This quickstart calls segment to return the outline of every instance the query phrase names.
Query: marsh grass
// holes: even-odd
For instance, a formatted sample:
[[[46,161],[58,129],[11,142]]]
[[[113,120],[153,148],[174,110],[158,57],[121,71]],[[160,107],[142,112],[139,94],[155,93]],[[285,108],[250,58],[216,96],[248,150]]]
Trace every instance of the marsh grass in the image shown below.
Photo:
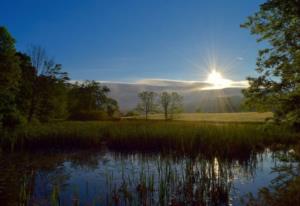
[[[182,113],[176,114],[173,116],[173,120],[186,121],[191,121],[212,122],[224,122],[231,123],[229,122],[238,123],[250,123],[265,122],[266,119],[269,119],[273,117],[273,113],[271,112],[243,112],[221,113],[206,113],[202,112],[204,113]],[[155,120],[164,120],[164,114],[150,114],[148,118],[148,119]],[[144,119],[146,118],[142,115],[138,116],[133,116],[123,117],[123,119]]]
[[[84,148],[101,147],[106,146],[110,149],[120,151],[140,151],[144,152],[149,151],[173,151],[182,154],[202,153],[210,155],[227,156],[236,155],[240,156],[244,154],[247,155],[256,150],[262,150],[267,147],[274,147],[295,144],[299,139],[299,135],[286,128],[273,125],[228,123],[202,123],[196,122],[174,121],[167,122],[163,121],[151,121],[133,120],[129,121],[123,120],[124,121],[88,122],[75,122],[69,121],[55,122],[44,124],[29,125],[21,130],[16,131],[12,140],[8,137],[2,139],[2,148],[6,149],[11,148],[21,149],[58,148]],[[10,144],[14,144],[13,148]]]

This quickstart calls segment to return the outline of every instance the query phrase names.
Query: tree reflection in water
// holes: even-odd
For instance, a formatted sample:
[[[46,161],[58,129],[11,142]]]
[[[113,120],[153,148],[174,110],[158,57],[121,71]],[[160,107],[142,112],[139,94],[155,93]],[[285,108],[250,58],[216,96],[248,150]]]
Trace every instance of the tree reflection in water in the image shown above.
[[[87,152],[83,151],[54,153],[26,153],[1,156],[0,185],[0,201],[8,205],[126,205],[171,205],[175,206],[184,205],[230,205],[235,195],[234,178],[250,179],[254,178],[257,162],[263,160],[254,154],[242,159],[229,159],[217,157],[210,157],[167,154],[111,152],[105,150],[101,152]]]

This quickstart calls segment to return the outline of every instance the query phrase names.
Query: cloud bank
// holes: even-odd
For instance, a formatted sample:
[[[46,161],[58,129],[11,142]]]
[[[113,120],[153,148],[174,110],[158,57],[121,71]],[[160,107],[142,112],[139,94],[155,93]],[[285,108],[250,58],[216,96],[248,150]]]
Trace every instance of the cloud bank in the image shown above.
[[[104,85],[108,86],[110,90],[109,96],[110,96],[118,101],[121,111],[125,112],[134,109],[139,101],[138,94],[143,91],[152,91],[158,93],[165,91],[172,92],[174,91],[183,96],[184,111],[189,112],[194,112],[197,108],[201,107],[204,112],[214,112],[235,111],[233,110],[224,109],[224,103],[232,102],[229,105],[225,106],[229,108],[237,108],[243,96],[240,90],[248,86],[247,81],[230,81],[229,87],[216,89],[210,83],[203,81],[188,81],[182,80],[160,79],[141,79],[137,81],[128,82],[106,81],[97,81]],[[84,81],[76,81],[80,83]],[[213,88],[215,89],[208,89]]]

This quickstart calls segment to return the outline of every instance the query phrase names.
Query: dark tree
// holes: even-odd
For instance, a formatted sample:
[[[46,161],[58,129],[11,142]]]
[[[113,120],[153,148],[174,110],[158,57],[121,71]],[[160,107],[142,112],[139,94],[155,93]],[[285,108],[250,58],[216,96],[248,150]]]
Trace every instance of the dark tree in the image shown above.
[[[36,69],[32,66],[30,57],[28,55],[19,52],[17,55],[19,57],[21,73],[21,78],[19,87],[19,91],[17,95],[16,102],[18,110],[19,110],[24,117],[27,117],[29,113],[32,99],[33,93],[34,84],[36,80]]]
[[[275,116],[275,120],[279,122],[283,120],[295,126],[300,125],[300,0],[269,0],[260,6],[260,10],[252,16],[248,18],[247,22],[240,26],[250,29],[251,34],[258,36],[258,42],[265,41],[267,42],[268,47],[259,51],[256,70],[258,73],[258,77],[248,77],[250,87],[243,92],[246,98],[246,105],[258,109],[265,109],[272,110]]]
[[[0,27],[0,120],[2,124],[14,124],[14,118],[16,111],[16,97],[18,92],[21,73],[19,64],[19,60],[16,54],[15,41],[5,27]]]
[[[118,111],[118,105],[117,101],[111,98],[107,97],[109,90],[106,86],[101,86],[101,84],[97,82],[93,81],[87,81],[83,83],[76,83],[70,85],[69,98],[69,104],[68,108],[69,108],[70,119],[83,120],[100,120],[105,118],[112,117],[114,113]]]
[[[174,115],[174,114],[179,113],[183,111],[183,97],[176,92],[172,92],[170,95],[171,97],[170,112],[169,111],[170,115],[170,118],[173,119]]]
[[[67,96],[66,81],[69,80],[67,73],[62,71],[62,66],[59,64],[55,64],[54,61],[45,61],[45,70],[43,74],[38,76],[37,81],[38,87],[36,91],[37,102],[36,113],[37,118],[42,121],[48,121],[54,118],[64,118],[66,114],[67,100]]]
[[[27,118],[29,122],[34,118],[35,118],[41,121],[48,121],[54,118],[62,118],[66,116],[67,104],[67,94],[66,81],[69,80],[67,73],[62,71],[62,64],[57,64],[51,59],[47,57],[45,49],[39,46],[31,46],[28,52],[30,59],[31,65],[35,71],[35,75],[33,76],[32,83],[31,99],[30,100]]]
[[[167,92],[162,92],[160,95],[160,104],[163,110],[164,114],[165,121],[166,120],[167,120],[169,116],[169,112],[171,103],[171,95]]]
[[[103,107],[104,109],[104,111],[106,111],[109,117],[113,117],[115,113],[118,113],[119,111],[119,109],[118,102],[114,99],[108,97],[104,103]]]
[[[165,120],[170,119],[172,119],[175,113],[178,113],[182,111],[182,103],[183,97],[178,94],[179,93],[174,92],[170,93],[166,92],[162,92],[160,95],[160,104],[163,110],[164,114]]]
[[[148,116],[150,112],[153,112],[156,108],[155,100],[156,94],[157,93],[147,91],[145,91],[138,94],[138,95],[140,99],[140,103],[137,106],[137,110],[144,113],[145,115],[146,120],[148,120]]]

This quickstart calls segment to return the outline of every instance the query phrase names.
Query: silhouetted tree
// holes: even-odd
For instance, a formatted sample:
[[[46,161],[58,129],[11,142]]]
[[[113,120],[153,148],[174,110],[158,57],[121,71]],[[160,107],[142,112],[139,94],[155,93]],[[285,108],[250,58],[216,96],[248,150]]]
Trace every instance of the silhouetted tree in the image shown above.
[[[35,68],[38,75],[42,74],[42,75],[46,73],[46,67],[45,62],[49,61],[48,56],[47,58],[46,50],[42,47],[38,45],[31,45],[26,53],[30,57],[32,66]]]
[[[96,120],[104,118],[103,116],[113,117],[114,113],[118,111],[118,105],[117,101],[111,98],[107,97],[108,92],[110,91],[108,87],[104,86],[97,82],[93,81],[87,81],[83,83],[77,83],[70,85],[71,88],[69,92],[69,106],[68,106],[71,119],[86,120],[90,120],[94,119]]]
[[[156,107],[155,101],[156,93],[147,91],[146,91],[139,93],[138,96],[140,99],[140,101],[137,106],[137,110],[144,113],[145,115],[146,120],[148,120],[148,117],[149,113],[154,111]]]
[[[18,110],[19,110],[24,117],[28,117],[28,116],[30,109],[33,94],[34,84],[36,80],[36,69],[32,66],[30,57],[27,55],[23,53],[18,52],[17,55],[19,57],[21,73],[21,78],[19,87],[19,91],[17,95],[16,102]]]
[[[299,0],[269,0],[260,6],[260,10],[248,18],[247,22],[240,26],[250,29],[251,33],[258,36],[258,42],[267,41],[268,48],[260,50],[257,60],[257,66],[256,70],[260,76],[257,77],[248,77],[250,87],[243,91],[246,98],[246,105],[259,109],[266,109],[274,111],[276,121],[280,121],[284,120],[295,126],[300,125],[300,28],[300,4]]]
[[[21,72],[19,64],[19,60],[16,54],[15,41],[5,27],[0,27],[0,122],[9,126],[19,119],[16,116],[16,97],[18,92],[20,79],[21,75]]]
[[[177,93],[176,92],[172,92],[170,96],[171,96],[170,113],[169,111],[170,115],[170,118],[173,119],[174,114],[179,113],[183,111],[183,97]]]
[[[160,95],[160,104],[163,110],[164,114],[165,121],[166,120],[168,119],[168,114],[170,109],[171,99],[171,95],[167,92],[162,92]]]
[[[34,79],[33,80],[32,94],[31,99],[29,112],[27,118],[30,122],[36,113],[37,113],[39,101],[40,92],[42,91],[40,84],[41,85],[44,74],[44,70],[46,63],[48,60],[46,54],[45,49],[40,46],[31,45],[31,46],[27,52],[30,58],[32,66],[36,69],[35,70],[36,74]],[[41,79],[40,77],[41,74]]]
[[[170,119],[172,119],[174,114],[182,111],[182,96],[175,92],[170,93],[166,92],[162,92],[160,95],[160,101],[159,101],[164,113],[165,120]]]
[[[53,60],[45,61],[45,70],[43,74],[38,76],[38,84],[37,82],[38,87],[36,97],[37,95],[37,100],[36,115],[39,120],[44,121],[48,121],[54,118],[63,118],[66,113],[67,102],[67,98],[66,81],[69,80],[67,73],[62,71],[62,67],[61,64],[55,64]]]
[[[67,73],[62,71],[62,64],[56,64],[53,60],[48,58],[45,50],[40,46],[31,46],[28,52],[29,58],[30,56],[31,66],[35,69],[35,74],[32,79],[32,85],[31,98],[28,111],[27,118],[30,122],[34,117],[41,121],[48,121],[54,118],[61,118],[66,115],[67,99],[67,93],[66,82],[69,78]]]
[[[106,102],[105,100],[103,107],[104,109],[107,113],[109,117],[113,117],[114,114],[119,111],[119,109],[118,102],[114,99],[110,98],[106,98]]]

